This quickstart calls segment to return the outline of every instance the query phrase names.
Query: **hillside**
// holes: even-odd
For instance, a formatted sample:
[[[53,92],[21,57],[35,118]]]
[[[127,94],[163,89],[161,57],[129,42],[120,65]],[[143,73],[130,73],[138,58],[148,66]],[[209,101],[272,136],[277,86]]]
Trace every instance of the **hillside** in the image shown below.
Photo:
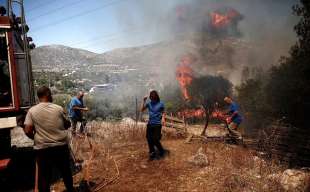
[[[193,65],[196,70],[197,75],[215,74],[220,74],[235,82],[240,81],[240,73],[243,66],[257,65],[251,61],[251,44],[235,38],[217,39],[212,38],[206,39],[202,39],[198,37],[181,38],[138,47],[124,48],[117,49],[100,54],[93,53],[88,51],[59,45],[37,47],[32,53],[32,59],[35,70],[47,70],[56,71],[73,70],[83,72],[98,72],[107,70],[105,65],[115,65],[116,69],[122,70],[127,69],[137,70],[145,76],[150,76],[163,83],[168,82],[175,78],[175,70],[183,55],[192,54],[196,57],[196,61]]]
[[[39,47],[32,51],[31,55],[32,57],[33,69],[36,70],[58,71],[65,70],[69,70],[77,68],[79,68],[88,64],[90,60],[90,58],[94,57],[96,54],[85,50],[77,49],[60,45],[50,45],[48,46],[43,46]]]

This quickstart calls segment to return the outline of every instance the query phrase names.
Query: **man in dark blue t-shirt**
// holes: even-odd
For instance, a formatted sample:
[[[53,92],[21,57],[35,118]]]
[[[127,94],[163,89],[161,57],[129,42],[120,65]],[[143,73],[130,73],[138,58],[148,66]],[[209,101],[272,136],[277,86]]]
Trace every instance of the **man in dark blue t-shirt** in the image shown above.
[[[148,109],[149,116],[149,120],[147,126],[147,131],[146,135],[149,148],[149,160],[153,160],[159,157],[160,158],[165,156],[168,152],[168,151],[163,148],[160,142],[161,136],[161,132],[162,126],[161,122],[162,120],[162,116],[164,112],[164,104],[161,102],[158,93],[154,90],[150,92],[150,97],[149,95],[150,101],[146,103],[147,97],[148,96],[144,97],[141,109],[142,112]],[[155,148],[156,147],[158,151],[158,154],[156,153]]]
[[[84,106],[83,101],[84,93],[81,91],[79,91],[77,95],[78,96],[73,97],[70,102],[68,107],[69,115],[71,122],[72,129],[72,133],[75,134],[76,130],[77,122],[81,122],[80,130],[80,133],[83,133],[86,122],[83,118],[83,113],[84,111],[88,111],[88,108]]]
[[[231,137],[235,139],[241,140],[242,138],[242,137],[241,133],[237,131],[237,130],[239,126],[242,121],[242,117],[240,113],[238,104],[235,102],[229,97],[225,97],[224,100],[228,105],[229,103],[228,113],[226,113],[230,116],[226,119],[228,125],[229,135]]]

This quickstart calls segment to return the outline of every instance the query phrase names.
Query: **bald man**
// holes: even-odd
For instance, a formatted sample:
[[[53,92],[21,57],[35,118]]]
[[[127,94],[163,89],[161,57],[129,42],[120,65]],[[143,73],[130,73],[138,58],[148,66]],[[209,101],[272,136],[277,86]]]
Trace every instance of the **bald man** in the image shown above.
[[[84,128],[86,124],[86,120],[84,119],[83,118],[83,112],[88,111],[88,108],[84,106],[83,101],[84,93],[83,91],[79,91],[76,96],[72,98],[69,104],[69,116],[71,121],[72,133],[74,136],[76,132],[76,127],[78,122],[82,123],[81,124],[79,132],[82,133],[84,132]]]

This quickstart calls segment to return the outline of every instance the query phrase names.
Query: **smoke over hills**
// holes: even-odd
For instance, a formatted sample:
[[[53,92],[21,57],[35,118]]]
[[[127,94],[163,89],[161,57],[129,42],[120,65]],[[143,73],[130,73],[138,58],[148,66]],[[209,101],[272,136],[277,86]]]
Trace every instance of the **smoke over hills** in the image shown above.
[[[144,35],[149,37],[149,41],[154,41],[154,39],[163,39],[175,42],[180,41],[188,41],[186,46],[175,47],[167,52],[163,48],[162,55],[172,54],[169,56],[179,60],[180,55],[189,53],[193,54],[198,58],[195,66],[200,73],[216,74],[221,71],[231,71],[233,77],[229,77],[235,84],[240,82],[240,75],[242,68],[246,66],[266,69],[276,64],[280,57],[287,54],[290,46],[294,43],[295,39],[293,28],[296,22],[296,18],[292,14],[292,6],[298,1],[292,0],[277,0],[273,1],[265,0],[222,0],[168,1],[170,2],[160,0],[155,2],[143,1],[138,4],[133,4],[130,8],[124,7],[120,10],[119,21],[125,28],[129,26],[149,26],[143,28]],[[172,67],[171,72],[175,70],[175,65],[169,64],[173,66],[165,66],[166,68]],[[244,51],[240,54],[240,47],[244,47]],[[206,65],[211,66],[207,70]]]
[[[117,49],[101,54],[97,54],[85,51],[61,47],[41,47],[33,51],[33,62],[35,66],[44,66],[43,69],[56,64],[57,69],[75,70],[76,68],[89,71],[96,71],[100,65],[115,64],[121,68],[131,69],[126,74],[126,82],[129,87],[138,83],[146,85],[142,89],[146,91],[151,88],[160,89],[168,84],[177,84],[176,75],[177,67],[180,63],[184,55],[191,54],[196,58],[192,65],[193,72],[196,76],[211,75],[221,75],[229,79],[235,84],[239,84],[242,78],[241,73],[245,67],[264,70],[276,64],[281,55],[286,55],[295,38],[293,29],[296,19],[291,13],[291,6],[296,2],[292,0],[283,1],[277,0],[272,1],[264,0],[226,0],[166,1],[161,0],[157,1],[142,1],[129,7],[120,7],[119,23],[125,28],[135,26],[147,26],[142,28],[144,35],[140,40],[141,45],[145,37],[148,42],[157,42],[147,45]],[[139,39],[140,37],[132,34],[132,39]],[[139,78],[137,74],[144,77]],[[130,43],[131,38],[127,38]]]

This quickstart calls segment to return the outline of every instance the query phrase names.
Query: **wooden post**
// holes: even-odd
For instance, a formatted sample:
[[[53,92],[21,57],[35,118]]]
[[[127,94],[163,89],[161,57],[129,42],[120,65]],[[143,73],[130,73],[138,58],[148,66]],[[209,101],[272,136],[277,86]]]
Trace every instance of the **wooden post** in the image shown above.
[[[172,128],[174,128],[172,123],[171,129]],[[172,117],[173,117],[171,112],[170,115]]]
[[[137,129],[138,119],[138,115],[139,117],[138,110],[138,100],[136,95],[135,99],[136,113],[135,126]]]
[[[184,128],[184,132],[187,133],[187,127],[185,121],[185,116],[183,114],[182,120],[183,118]]]

